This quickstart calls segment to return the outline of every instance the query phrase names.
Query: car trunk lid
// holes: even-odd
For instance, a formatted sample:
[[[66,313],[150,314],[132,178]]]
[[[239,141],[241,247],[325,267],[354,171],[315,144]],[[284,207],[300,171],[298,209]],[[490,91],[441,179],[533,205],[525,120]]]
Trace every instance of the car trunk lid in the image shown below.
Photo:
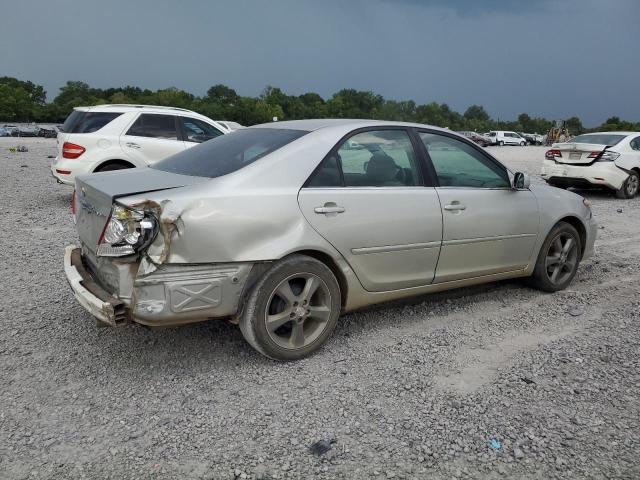
[[[578,165],[583,164],[591,164],[601,152],[609,146],[600,144],[576,143],[561,143],[553,145],[552,149],[559,150],[561,157],[556,157],[555,159],[557,163],[568,164],[574,164]]]
[[[110,215],[113,202],[118,198],[138,194],[181,187],[209,181],[210,178],[181,175],[148,168],[137,168],[137,169],[114,171],[76,177],[76,226],[80,239],[85,247],[95,252]]]

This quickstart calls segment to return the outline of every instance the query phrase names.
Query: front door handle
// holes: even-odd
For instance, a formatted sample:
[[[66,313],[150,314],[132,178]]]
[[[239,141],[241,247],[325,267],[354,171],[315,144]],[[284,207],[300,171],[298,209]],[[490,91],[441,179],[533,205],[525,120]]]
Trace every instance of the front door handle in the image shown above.
[[[345,208],[340,206],[333,202],[327,202],[323,206],[314,208],[314,212],[318,214],[331,214],[335,215],[336,214],[345,212]]]
[[[140,149],[140,145],[136,143],[130,142],[126,143],[126,145],[130,148]]]
[[[457,202],[452,202],[452,204],[446,205],[444,207],[445,210],[450,211],[461,211],[466,209],[466,206]]]

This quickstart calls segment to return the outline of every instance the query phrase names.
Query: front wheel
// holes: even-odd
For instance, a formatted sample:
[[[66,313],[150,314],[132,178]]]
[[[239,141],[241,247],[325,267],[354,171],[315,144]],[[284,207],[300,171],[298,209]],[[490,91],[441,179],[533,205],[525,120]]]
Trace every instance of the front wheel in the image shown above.
[[[260,353],[275,360],[288,361],[300,359],[314,353],[322,347],[334,330],[341,310],[341,297],[339,284],[333,272],[323,263],[313,258],[302,255],[293,255],[276,263],[254,286],[246,301],[240,321],[240,329],[247,342]]]
[[[520,146],[524,147],[526,144],[526,142],[520,142]]]
[[[581,241],[578,232],[571,224],[564,222],[559,222],[548,235],[540,250],[534,271],[529,281],[532,287],[548,292],[555,292],[566,288],[574,277],[577,271],[581,257]]]
[[[636,171],[632,171],[627,178],[620,189],[616,191],[616,198],[629,199],[634,198],[638,193],[640,185],[640,177]]]
[[[499,141],[498,144],[500,146],[504,146],[504,141]]]

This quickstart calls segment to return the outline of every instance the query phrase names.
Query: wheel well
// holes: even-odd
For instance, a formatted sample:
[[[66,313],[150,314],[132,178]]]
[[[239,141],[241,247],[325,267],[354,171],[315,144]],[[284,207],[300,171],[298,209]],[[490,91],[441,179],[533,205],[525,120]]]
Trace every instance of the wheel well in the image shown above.
[[[558,223],[563,222],[569,223],[571,225],[577,230],[580,237],[581,249],[581,258],[584,253],[586,240],[586,229],[584,225],[581,220],[576,217],[569,216],[561,219]]]
[[[323,252],[315,250],[301,250],[293,253],[309,256],[325,264],[332,271],[339,283],[341,295],[341,304],[344,308],[346,304],[348,286],[347,281],[342,271],[333,258],[329,255]]]
[[[123,160],[116,159],[112,160],[108,160],[98,165],[93,171],[96,172],[101,171],[99,170],[105,167],[105,166],[112,165],[121,165],[127,168],[135,168],[136,166],[130,162]]]

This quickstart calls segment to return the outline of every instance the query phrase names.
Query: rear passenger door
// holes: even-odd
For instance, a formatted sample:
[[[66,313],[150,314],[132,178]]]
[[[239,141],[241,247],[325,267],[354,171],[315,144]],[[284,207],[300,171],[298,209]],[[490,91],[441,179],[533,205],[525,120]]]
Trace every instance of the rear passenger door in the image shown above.
[[[433,281],[441,243],[442,215],[437,193],[429,180],[425,181],[415,148],[417,144],[405,128],[380,128],[357,131],[339,143],[320,164],[299,193],[298,201],[303,214],[313,228],[337,249],[351,266],[364,288],[369,291],[382,291],[427,285]]]
[[[120,138],[120,143],[124,152],[138,163],[151,164],[185,150],[185,145],[180,136],[176,117],[172,115],[161,114],[141,113],[125,133]]]

